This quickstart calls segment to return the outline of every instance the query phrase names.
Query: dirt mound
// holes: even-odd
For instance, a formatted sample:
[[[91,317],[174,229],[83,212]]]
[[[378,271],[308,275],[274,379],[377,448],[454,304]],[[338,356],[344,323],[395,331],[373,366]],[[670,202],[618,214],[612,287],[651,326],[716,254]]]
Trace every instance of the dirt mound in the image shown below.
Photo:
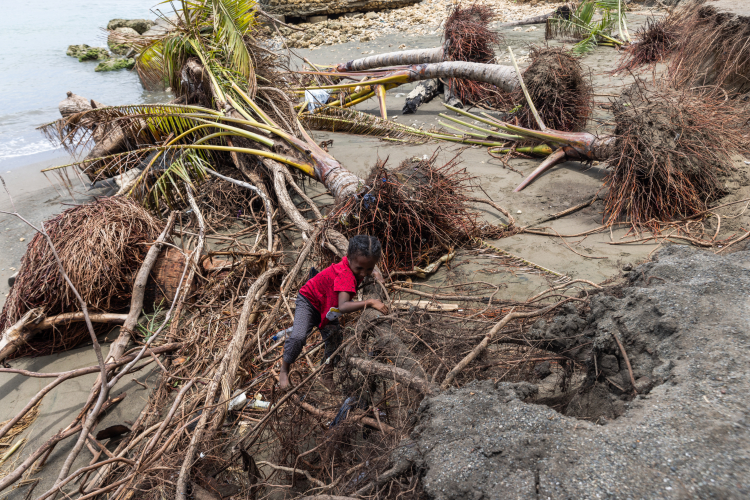
[[[527,403],[535,396],[535,386],[482,381],[423,400],[411,442],[405,444],[393,455],[394,462],[407,460],[423,473],[424,492],[434,499],[485,498],[747,498],[750,493],[750,466],[744,458],[750,445],[749,417],[744,394],[750,389],[747,320],[750,310],[750,251],[743,251],[724,257],[686,247],[670,247],[659,253],[656,260],[631,271],[631,285],[618,297],[602,294],[593,298],[590,313],[580,322],[567,313],[546,324],[534,325],[538,332],[559,336],[563,327],[568,340],[591,345],[597,358],[595,390],[583,390],[583,394],[599,393],[604,398],[618,401],[625,413],[615,420],[599,419],[600,426],[588,420],[566,417],[546,406]],[[623,401],[615,384],[626,384],[622,357],[604,358],[617,352],[612,333],[618,336],[627,350],[641,393],[633,401]]]

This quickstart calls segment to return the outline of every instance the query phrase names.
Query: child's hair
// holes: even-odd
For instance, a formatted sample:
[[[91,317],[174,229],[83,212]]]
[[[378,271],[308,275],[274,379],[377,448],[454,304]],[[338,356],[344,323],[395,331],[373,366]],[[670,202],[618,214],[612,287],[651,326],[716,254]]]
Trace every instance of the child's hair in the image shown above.
[[[362,256],[379,260],[382,252],[382,248],[379,239],[373,236],[363,235],[358,235],[351,238],[348,246],[347,257]]]

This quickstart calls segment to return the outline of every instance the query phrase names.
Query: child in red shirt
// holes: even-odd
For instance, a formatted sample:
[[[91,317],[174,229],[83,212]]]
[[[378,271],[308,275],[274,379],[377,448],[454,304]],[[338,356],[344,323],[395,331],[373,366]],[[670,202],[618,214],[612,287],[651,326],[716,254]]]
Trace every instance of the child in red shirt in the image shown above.
[[[330,266],[313,277],[301,288],[297,297],[293,329],[285,342],[281,368],[279,374],[279,388],[286,389],[289,383],[288,378],[290,367],[300,354],[305,343],[314,326],[318,326],[325,342],[325,355],[327,360],[335,351],[341,342],[338,320],[341,315],[372,307],[384,314],[388,313],[387,306],[375,299],[364,301],[351,301],[358,287],[366,277],[373,275],[382,282],[382,277],[375,267],[381,256],[381,244],[377,238],[365,235],[359,235],[350,239],[347,254],[339,263]],[[333,366],[328,363],[323,374],[323,383],[329,388],[333,386]]]

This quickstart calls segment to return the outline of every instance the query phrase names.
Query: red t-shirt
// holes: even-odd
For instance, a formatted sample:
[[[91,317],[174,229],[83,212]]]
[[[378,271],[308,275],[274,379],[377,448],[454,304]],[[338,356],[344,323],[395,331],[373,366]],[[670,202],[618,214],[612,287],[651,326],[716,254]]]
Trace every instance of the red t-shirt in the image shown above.
[[[347,256],[338,263],[330,266],[319,273],[310,280],[300,289],[299,293],[308,300],[320,312],[321,318],[320,328],[339,318],[342,314],[338,309],[338,292],[347,292],[355,295],[357,285],[356,278],[349,267]]]

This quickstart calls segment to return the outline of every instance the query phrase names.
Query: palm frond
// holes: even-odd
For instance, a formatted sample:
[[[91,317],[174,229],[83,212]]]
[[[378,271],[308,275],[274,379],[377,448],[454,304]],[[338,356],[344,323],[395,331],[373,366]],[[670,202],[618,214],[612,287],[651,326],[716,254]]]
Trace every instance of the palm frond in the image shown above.
[[[615,26],[623,40],[628,39],[624,12],[622,8],[622,0],[588,0],[581,3],[571,15],[569,19],[553,16],[547,20],[545,37],[549,39],[564,36],[570,36],[580,40],[572,49],[573,53],[582,54],[590,51],[601,43],[621,45],[622,41],[613,38]],[[601,12],[601,18],[594,20],[597,10]]]
[[[244,41],[244,36],[248,30],[255,22],[255,2],[248,0],[213,0],[214,18],[215,27],[214,28],[215,38],[225,55],[228,63],[228,68],[242,75],[247,83],[247,87],[251,96],[255,95],[256,87],[255,74],[252,59]]]
[[[301,121],[308,129],[321,130],[394,139],[410,139],[416,142],[426,142],[430,139],[421,130],[358,111],[349,108],[327,107],[315,113],[305,113],[300,116]]]
[[[135,68],[138,73],[145,88],[152,90],[169,87],[179,89],[182,85],[179,72],[188,58],[195,55],[192,49],[191,38],[184,33],[174,31],[161,38],[149,41],[146,45],[142,47],[135,59],[136,63]]]
[[[207,176],[205,168],[210,166],[206,159],[203,151],[195,150],[184,151],[171,155],[171,151],[167,150],[163,153],[167,160],[161,164],[167,166],[155,176],[153,166],[156,162],[158,153],[148,166],[141,174],[128,195],[159,209],[160,203],[166,203],[171,210],[179,205],[184,203],[185,197],[184,192],[187,185],[191,186],[204,180]],[[155,181],[149,185],[148,179],[156,177]]]
[[[121,129],[128,140],[136,143],[147,131],[155,141],[159,142],[171,134],[178,135],[202,122],[198,119],[214,120],[223,116],[219,112],[198,106],[166,104],[139,104],[133,105],[103,107],[81,112],[45,125],[39,128],[51,141],[58,142],[71,154],[75,154],[88,147],[94,135],[101,138],[116,127]],[[95,130],[91,124],[96,124]]]

